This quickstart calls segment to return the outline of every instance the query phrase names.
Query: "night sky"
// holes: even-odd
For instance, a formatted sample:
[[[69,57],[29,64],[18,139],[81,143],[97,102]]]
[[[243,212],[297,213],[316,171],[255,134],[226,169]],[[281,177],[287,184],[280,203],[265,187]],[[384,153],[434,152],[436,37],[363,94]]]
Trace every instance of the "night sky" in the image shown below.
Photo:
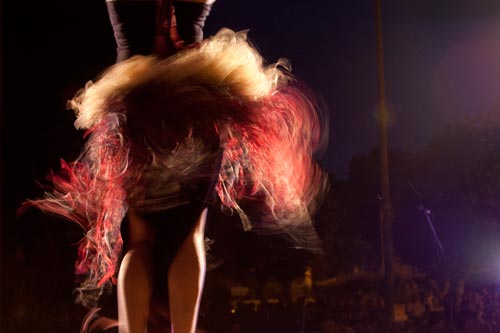
[[[392,118],[389,145],[396,149],[416,150],[427,144],[447,123],[456,121],[463,117],[481,118],[500,105],[500,3],[494,0],[468,1],[449,1],[383,1],[383,17],[386,87],[386,93]],[[308,7],[303,2],[283,1],[256,1],[254,6],[243,6],[238,1],[219,1],[209,22],[207,31],[214,31],[223,25],[236,29],[250,29],[250,35],[267,59],[272,62],[281,56],[291,59],[294,73],[304,79],[323,96],[329,109],[331,124],[329,147],[322,160],[326,167],[340,178],[347,176],[349,161],[352,155],[367,151],[378,143],[378,129],[375,116],[377,99],[375,12],[374,0],[351,1],[312,1]]]
[[[50,168],[57,166],[59,158],[72,159],[80,147],[81,134],[73,128],[74,114],[65,108],[66,101],[89,80],[93,79],[115,60],[115,44],[103,0],[58,0],[42,2],[6,1],[3,5],[3,96],[2,119],[3,215],[7,222],[14,217],[15,208],[25,199],[39,193],[36,181],[42,179]],[[383,17],[386,91],[391,117],[389,144],[392,149],[416,151],[430,142],[447,124],[466,119],[500,122],[500,2],[496,0],[440,0],[398,1],[383,1]],[[346,1],[314,0],[308,2],[284,0],[217,0],[204,30],[207,37],[225,26],[237,31],[249,29],[249,37],[267,61],[274,62],[283,57],[290,59],[293,73],[309,84],[324,100],[328,108],[330,123],[329,145],[320,160],[326,169],[340,179],[348,177],[350,157],[368,151],[378,144],[379,135],[376,118],[377,86],[375,17],[375,0]],[[9,229],[4,222],[4,237]]]

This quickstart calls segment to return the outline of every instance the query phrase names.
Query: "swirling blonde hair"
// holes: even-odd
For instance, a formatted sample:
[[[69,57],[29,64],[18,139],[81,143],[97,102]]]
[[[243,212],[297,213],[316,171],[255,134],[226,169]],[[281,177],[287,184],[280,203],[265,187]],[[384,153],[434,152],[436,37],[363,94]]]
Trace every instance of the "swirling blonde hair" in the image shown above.
[[[44,198],[30,202],[43,210],[62,215],[81,225],[87,231],[80,248],[77,272],[83,279],[79,289],[81,302],[92,307],[106,286],[113,282],[122,245],[120,224],[130,205],[144,211],[165,209],[184,203],[174,194],[189,182],[212,179],[220,201],[226,209],[238,212],[245,228],[263,232],[284,233],[300,246],[318,249],[320,245],[312,223],[312,216],[327,187],[326,174],[312,156],[325,142],[327,123],[315,94],[291,74],[284,60],[269,65],[249,42],[246,33],[224,29],[198,46],[186,49],[167,59],[150,56],[137,56],[112,66],[84,88],[68,104],[76,113],[75,128],[86,130],[87,141],[79,158],[71,163],[64,163],[60,172],[52,175],[52,186]],[[215,160],[217,168],[203,167]]]

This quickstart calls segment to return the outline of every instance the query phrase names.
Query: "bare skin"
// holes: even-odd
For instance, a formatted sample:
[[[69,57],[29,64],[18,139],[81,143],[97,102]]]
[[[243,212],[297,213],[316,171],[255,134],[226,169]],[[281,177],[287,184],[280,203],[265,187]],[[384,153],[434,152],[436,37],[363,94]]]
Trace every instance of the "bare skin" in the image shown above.
[[[154,232],[150,224],[131,210],[129,214],[130,234],[130,248],[123,258],[118,277],[118,316],[120,333],[146,333],[152,294],[153,284],[152,250],[154,245]],[[168,280],[171,326],[171,333],[194,333],[196,329],[199,308],[204,282],[206,267],[204,233],[207,214],[206,207],[198,217],[196,225],[182,244],[173,260],[169,269]]]
[[[208,209],[204,208],[195,226],[181,246],[172,263],[169,271],[168,280],[170,311],[172,333],[195,333],[196,327],[200,302],[203,289],[206,270],[206,259],[204,233]]]

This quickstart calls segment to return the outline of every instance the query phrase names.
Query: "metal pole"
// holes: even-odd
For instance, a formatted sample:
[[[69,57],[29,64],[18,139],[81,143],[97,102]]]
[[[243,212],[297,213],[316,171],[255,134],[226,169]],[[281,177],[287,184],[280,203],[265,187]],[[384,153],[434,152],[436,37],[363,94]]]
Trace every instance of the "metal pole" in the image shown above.
[[[384,65],[383,57],[382,28],[381,0],[376,0],[376,22],[377,44],[377,61],[378,83],[378,104],[380,135],[380,175],[382,199],[380,210],[380,218],[382,257],[382,264],[384,275],[384,295],[388,324],[392,324],[394,320],[393,285],[393,251],[392,228],[392,212],[390,196],[389,170],[388,153],[388,138],[387,134],[388,118],[385,94]]]

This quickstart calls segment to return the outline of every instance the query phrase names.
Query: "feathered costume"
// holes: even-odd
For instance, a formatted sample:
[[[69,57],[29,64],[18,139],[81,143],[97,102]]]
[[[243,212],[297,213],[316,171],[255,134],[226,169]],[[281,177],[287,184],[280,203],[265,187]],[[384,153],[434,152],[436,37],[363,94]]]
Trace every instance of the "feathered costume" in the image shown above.
[[[319,248],[319,243],[312,224],[311,215],[328,186],[326,174],[313,158],[313,153],[324,143],[325,131],[319,107],[312,93],[289,73],[284,62],[266,65],[260,55],[248,42],[245,33],[224,29],[198,46],[186,49],[165,60],[154,56],[137,56],[112,66],[94,82],[86,85],[69,104],[76,113],[75,128],[86,130],[86,143],[79,158],[71,163],[62,162],[61,170],[50,176],[51,186],[44,198],[28,202],[46,212],[58,214],[81,225],[86,233],[80,244],[76,275],[82,277],[77,301],[92,308],[104,290],[114,282],[122,249],[120,225],[130,207],[143,214],[167,209],[189,202],[190,187],[200,183],[213,184],[222,207],[238,213],[246,230],[287,234],[299,245],[308,248]]]

